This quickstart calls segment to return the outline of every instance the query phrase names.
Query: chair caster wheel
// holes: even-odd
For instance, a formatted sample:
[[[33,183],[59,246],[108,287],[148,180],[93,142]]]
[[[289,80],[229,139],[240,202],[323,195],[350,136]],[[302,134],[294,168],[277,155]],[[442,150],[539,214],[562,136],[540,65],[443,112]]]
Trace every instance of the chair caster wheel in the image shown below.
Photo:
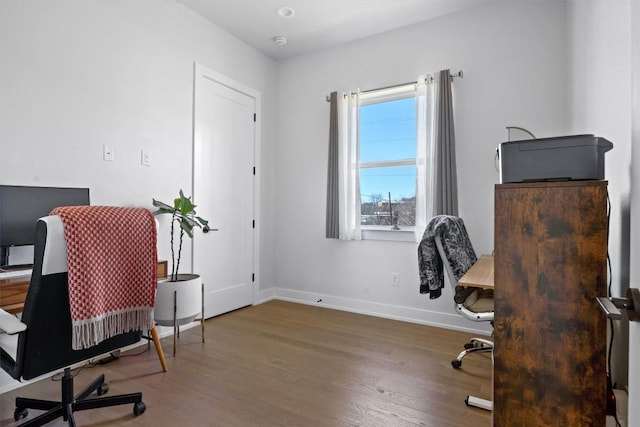
[[[475,344],[470,342],[468,342],[464,344],[464,349],[469,350],[467,349],[471,349],[475,347]]]
[[[26,418],[28,415],[28,409],[24,408],[16,408],[14,411],[14,420],[17,421],[21,419]]]
[[[461,367],[462,363],[463,362],[456,359],[455,359],[451,361],[451,364],[454,368],[459,369]]]
[[[107,383],[103,383],[97,388],[97,392],[98,396],[101,396],[107,393],[109,389],[109,387]]]
[[[135,416],[138,416],[142,414],[146,411],[146,406],[144,402],[139,402],[134,404],[133,412]]]

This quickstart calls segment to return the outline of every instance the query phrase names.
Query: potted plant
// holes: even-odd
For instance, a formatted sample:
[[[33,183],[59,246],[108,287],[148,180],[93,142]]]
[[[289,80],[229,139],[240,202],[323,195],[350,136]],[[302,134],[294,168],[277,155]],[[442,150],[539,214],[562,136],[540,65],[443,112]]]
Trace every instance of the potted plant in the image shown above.
[[[204,231],[208,231],[208,221],[196,215],[196,206],[192,202],[190,197],[186,197],[181,189],[178,196],[171,205],[153,199],[153,205],[159,209],[152,213],[157,216],[167,214],[171,215],[170,239],[172,264],[171,273],[167,280],[158,283],[154,313],[155,320],[159,325],[176,327],[193,321],[202,311],[202,284],[200,276],[196,274],[180,274],[179,270],[182,252],[182,246],[185,234],[192,239],[194,228],[203,228]],[[175,238],[176,228],[179,228],[179,235],[177,243]]]

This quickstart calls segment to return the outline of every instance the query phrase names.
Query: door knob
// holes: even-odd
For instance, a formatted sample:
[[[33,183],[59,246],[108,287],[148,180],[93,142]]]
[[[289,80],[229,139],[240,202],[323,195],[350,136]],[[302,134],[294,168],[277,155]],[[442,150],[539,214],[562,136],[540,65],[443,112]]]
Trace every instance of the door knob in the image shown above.
[[[207,226],[204,226],[203,229],[203,233],[205,233],[205,234],[210,232],[211,231],[219,231],[219,229],[215,228],[217,229],[212,229]]]
[[[628,288],[626,294],[626,298],[617,298],[597,297],[597,301],[602,309],[610,319],[619,320],[623,318],[620,309],[626,309],[630,321],[640,322],[640,289],[634,288]]]

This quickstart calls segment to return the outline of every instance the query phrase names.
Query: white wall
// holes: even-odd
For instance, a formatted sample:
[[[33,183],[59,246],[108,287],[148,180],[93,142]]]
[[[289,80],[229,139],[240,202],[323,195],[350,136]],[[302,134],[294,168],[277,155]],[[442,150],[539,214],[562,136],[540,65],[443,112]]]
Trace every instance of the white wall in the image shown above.
[[[625,290],[629,279],[629,205],[631,153],[631,73],[630,0],[620,0],[612,2],[604,0],[575,0],[570,2],[568,27],[569,45],[568,69],[570,126],[573,133],[591,133],[605,137],[613,142],[615,148],[605,155],[605,166],[606,178],[609,182],[609,193],[611,200],[611,231],[609,250],[612,259],[614,290],[616,295]]]
[[[0,88],[0,183],[18,185],[89,186],[93,204],[133,205],[151,208],[151,198],[171,202],[181,187],[189,195],[192,187],[192,131],[193,65],[196,61],[262,93],[263,104],[262,133],[262,195],[267,200],[273,200],[276,63],[172,0],[5,0],[0,3]],[[258,221],[263,234],[261,241],[266,245],[272,239],[274,207],[266,204]],[[261,276],[265,283],[274,283],[274,263],[271,251],[263,250]],[[115,149],[115,161],[102,161],[102,145],[109,145]],[[160,256],[168,257],[168,231],[160,234]],[[152,167],[140,166],[140,149],[151,151]],[[183,265],[190,265],[188,253]]]
[[[592,133],[606,138],[613,142],[614,149],[605,154],[605,177],[609,182],[609,194],[611,202],[609,249],[612,271],[611,295],[623,297],[629,284],[630,270],[630,244],[631,130],[631,65],[630,0],[609,1],[603,0],[575,0],[569,3],[568,16],[568,54],[570,130],[574,133]],[[615,337],[611,361],[613,381],[621,385],[627,384],[628,323],[624,322],[614,322]]]
[[[320,304],[447,326],[476,327],[453,313],[451,292],[448,286],[440,300],[430,300],[418,293],[417,244],[411,243],[371,241],[347,242],[325,239],[326,166],[328,131],[328,106],[324,97],[333,90],[368,89],[411,81],[420,74],[437,72],[441,69],[464,70],[464,79],[456,79],[454,85],[460,215],[464,218],[477,253],[490,253],[493,247],[493,185],[499,181],[493,162],[496,145],[507,139],[506,125],[524,126],[540,137],[566,134],[566,7],[564,3],[498,1],[494,3],[331,49],[278,62],[278,172],[276,176],[278,209],[276,232],[277,287],[263,292],[264,297],[275,296],[313,303],[322,298]],[[400,287],[390,287],[390,272],[400,272]]]

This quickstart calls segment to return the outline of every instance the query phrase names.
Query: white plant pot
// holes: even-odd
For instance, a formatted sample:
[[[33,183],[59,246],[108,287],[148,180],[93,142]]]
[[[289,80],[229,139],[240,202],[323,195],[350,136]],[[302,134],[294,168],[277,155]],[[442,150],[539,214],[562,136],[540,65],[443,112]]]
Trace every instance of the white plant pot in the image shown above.
[[[174,326],[174,304],[175,306],[175,325],[181,325],[190,323],[200,315],[202,306],[202,293],[201,276],[194,274],[178,274],[178,281],[174,282],[168,280],[157,282],[156,301],[154,311],[154,319],[157,324],[163,326]]]

